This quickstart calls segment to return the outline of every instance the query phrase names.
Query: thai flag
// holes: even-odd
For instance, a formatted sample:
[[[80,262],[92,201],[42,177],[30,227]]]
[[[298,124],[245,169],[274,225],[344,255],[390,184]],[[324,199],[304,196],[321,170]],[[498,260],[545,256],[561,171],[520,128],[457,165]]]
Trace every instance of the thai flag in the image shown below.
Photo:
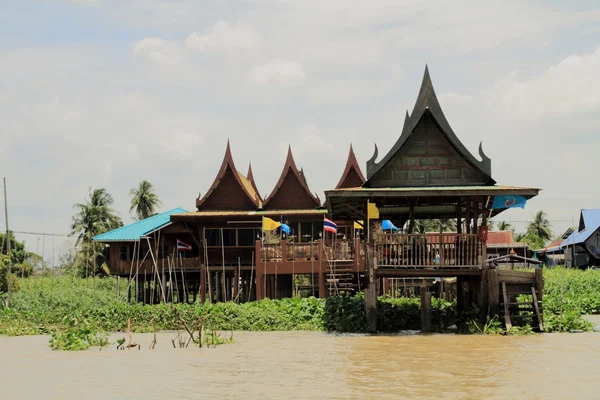
[[[323,226],[324,231],[328,231],[333,233],[337,233],[337,225],[332,221],[324,217],[324,228]]]
[[[177,239],[177,250],[180,251],[190,251],[192,250],[192,246],[185,243]]]

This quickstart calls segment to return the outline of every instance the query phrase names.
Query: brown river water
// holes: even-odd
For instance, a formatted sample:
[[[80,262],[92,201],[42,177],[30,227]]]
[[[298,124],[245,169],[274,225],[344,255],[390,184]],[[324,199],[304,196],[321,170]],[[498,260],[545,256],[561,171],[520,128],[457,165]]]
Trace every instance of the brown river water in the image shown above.
[[[311,332],[234,332],[235,343],[211,348],[173,348],[171,341],[177,333],[158,333],[158,343],[153,351],[148,348],[153,336],[149,334],[133,334],[134,341],[141,344],[141,349],[117,351],[114,344],[100,351],[96,348],[81,352],[62,352],[49,350],[47,336],[0,337],[0,398],[5,399],[260,399],[400,399],[407,398],[468,399],[600,399],[600,333],[544,334],[508,337],[472,335],[434,335],[407,334],[388,336],[345,336]],[[112,335],[112,340],[124,335]]]

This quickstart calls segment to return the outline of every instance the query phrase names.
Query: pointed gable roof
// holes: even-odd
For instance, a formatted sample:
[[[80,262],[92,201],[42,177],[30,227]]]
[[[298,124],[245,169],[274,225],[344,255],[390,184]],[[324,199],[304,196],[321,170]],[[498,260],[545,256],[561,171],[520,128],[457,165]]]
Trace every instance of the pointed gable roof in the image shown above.
[[[335,188],[336,189],[354,187],[359,187],[363,185],[366,180],[360,168],[351,143],[346,165],[341,177],[338,183]]]
[[[367,181],[364,185],[369,186],[369,180],[381,170],[405,144],[424,115],[429,114],[437,124],[444,135],[450,143],[463,158],[476,169],[489,178],[489,185],[496,184],[491,177],[491,159],[484,154],[481,141],[479,147],[479,154],[482,160],[480,161],[475,158],[462,143],[453,131],[444,114],[435,93],[427,65],[426,65],[423,79],[417,100],[411,114],[407,110],[401,135],[392,148],[380,162],[375,162],[378,155],[378,149],[376,145],[373,156],[367,163]]]
[[[294,160],[290,146],[288,149],[286,160],[280,177],[273,190],[264,202],[264,207],[272,209],[306,209],[321,207],[321,202],[318,196],[312,194],[308,186],[304,173],[301,174],[298,170]]]
[[[260,201],[260,193],[257,187],[253,174],[252,167],[251,163],[249,163],[248,170],[246,177],[250,182],[256,194],[258,195]]]
[[[259,207],[261,199],[250,180],[237,171],[232,155],[229,141],[228,139],[224,158],[218,173],[212,185],[203,197],[196,200],[196,205],[197,209],[229,209],[233,210],[240,209],[246,210],[255,209]]]

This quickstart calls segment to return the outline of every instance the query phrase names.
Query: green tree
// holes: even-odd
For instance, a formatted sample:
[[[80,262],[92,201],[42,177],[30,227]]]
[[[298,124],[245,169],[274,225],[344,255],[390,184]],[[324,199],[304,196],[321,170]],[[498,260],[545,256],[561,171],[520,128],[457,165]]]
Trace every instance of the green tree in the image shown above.
[[[412,232],[408,232],[411,226],[410,220],[408,224],[407,232],[410,233],[424,234],[430,232],[456,232],[456,220],[452,219],[415,219],[412,223]]]
[[[546,241],[535,234],[529,233],[524,234],[520,233],[522,234],[517,234],[516,241],[522,243],[526,243],[529,247],[530,250],[536,250],[544,248]]]
[[[95,261],[103,252],[106,246],[99,243],[93,242],[92,238],[98,235],[117,228],[123,225],[121,218],[116,215],[116,211],[112,208],[113,200],[112,196],[104,189],[95,189],[93,192],[90,188],[89,197],[84,203],[78,203],[73,206],[77,211],[73,217],[71,228],[71,235],[77,236],[76,246],[79,250],[78,255],[85,267],[84,271],[86,275],[90,272],[93,274],[97,273],[100,266]]]
[[[0,254],[0,295],[7,293],[10,285],[10,291],[14,293],[19,290],[19,286],[14,269],[9,275],[8,270],[9,256],[4,254]],[[5,300],[5,306],[7,303],[5,298]]]
[[[154,188],[152,184],[146,180],[142,180],[139,184],[137,188],[131,189],[130,193],[131,199],[131,203],[130,212],[135,210],[137,220],[145,219],[156,214],[156,209],[161,206],[161,202],[158,196],[154,192]]]
[[[527,235],[534,235],[538,236],[541,240],[547,241],[551,239],[552,237],[551,225],[547,217],[547,215],[542,209],[535,214],[533,221],[529,223],[527,230]]]
[[[506,231],[511,230],[512,226],[511,224],[505,221],[499,221],[497,227],[498,230],[501,231]]]
[[[0,254],[6,255],[6,263],[10,261],[12,273],[19,277],[27,277],[31,275],[35,267],[43,263],[42,257],[34,253],[26,251],[25,247],[25,243],[17,240],[11,231],[9,235],[11,247],[10,255],[7,255],[7,251],[6,234],[0,234]]]

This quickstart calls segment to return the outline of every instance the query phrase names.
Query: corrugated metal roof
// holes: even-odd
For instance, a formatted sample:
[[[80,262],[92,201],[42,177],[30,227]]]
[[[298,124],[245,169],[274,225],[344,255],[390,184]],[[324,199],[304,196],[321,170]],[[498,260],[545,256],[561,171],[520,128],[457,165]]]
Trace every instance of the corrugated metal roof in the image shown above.
[[[508,230],[503,231],[492,231],[488,232],[487,242],[486,243],[487,245],[506,244],[509,246],[514,242],[512,234],[512,231]]]
[[[525,190],[541,190],[537,188],[533,188],[512,186],[502,186],[494,185],[492,186],[433,186],[421,187],[417,186],[413,187],[392,187],[370,188],[357,187],[328,190],[328,193],[342,192],[346,191],[351,192],[400,192],[423,191],[429,191],[433,192],[442,191],[481,191],[485,190],[498,191]]]
[[[489,248],[524,248],[529,246],[525,243],[516,242],[513,242],[509,243],[486,243],[486,247]]]
[[[179,214],[187,212],[187,210],[180,208],[175,208],[170,210],[145,219],[96,236],[92,239],[99,242],[122,241],[136,241],[148,234],[166,225],[170,222],[170,216],[174,214]]]
[[[578,231],[574,232],[566,239],[562,242],[561,247],[564,247],[582,243],[590,237],[594,232],[600,228],[600,209],[582,209],[581,212],[580,218],[583,222],[584,228]]]
[[[327,215],[327,209],[298,209],[296,210],[273,210],[251,211],[198,211],[182,213],[173,215],[174,219],[181,218],[205,217],[234,216],[264,216],[277,215],[275,216],[284,215]]]

